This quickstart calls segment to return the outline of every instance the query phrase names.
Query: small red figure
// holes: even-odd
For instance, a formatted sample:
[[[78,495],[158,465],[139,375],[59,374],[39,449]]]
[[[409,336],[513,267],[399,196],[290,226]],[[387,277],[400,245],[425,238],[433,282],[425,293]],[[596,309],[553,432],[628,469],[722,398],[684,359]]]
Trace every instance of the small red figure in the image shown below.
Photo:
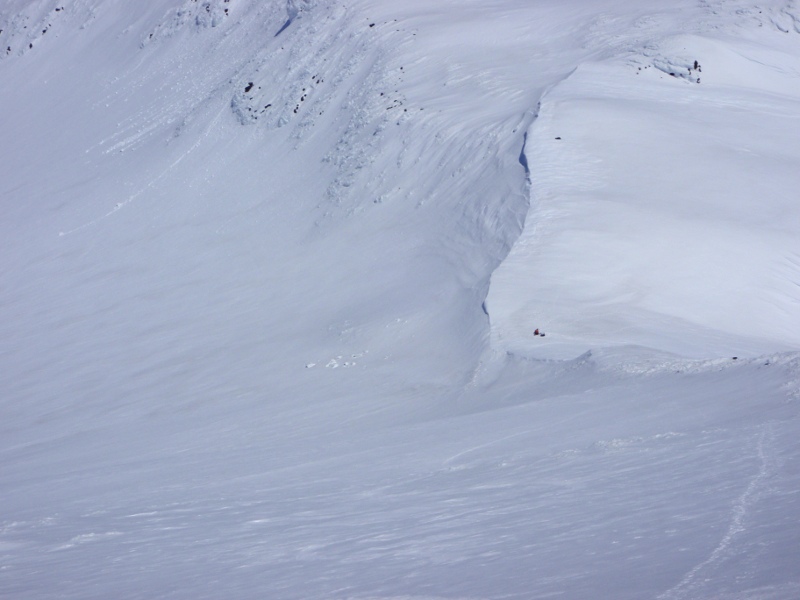
[[[534,336],[539,336],[539,329],[537,328],[534,332]]]

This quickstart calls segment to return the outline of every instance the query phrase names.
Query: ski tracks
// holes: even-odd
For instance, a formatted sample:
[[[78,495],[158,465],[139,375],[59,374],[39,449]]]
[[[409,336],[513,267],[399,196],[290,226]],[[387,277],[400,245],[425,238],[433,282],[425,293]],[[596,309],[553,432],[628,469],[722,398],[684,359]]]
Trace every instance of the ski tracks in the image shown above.
[[[750,480],[746,488],[733,502],[728,527],[721,540],[706,559],[693,567],[677,585],[658,596],[656,600],[680,600],[698,597],[701,587],[709,581],[709,577],[700,577],[708,570],[736,555],[734,546],[737,536],[745,531],[748,512],[770,489],[765,483],[777,470],[779,462],[775,448],[775,436],[774,425],[770,422],[761,425],[755,439],[755,454],[759,461],[759,470]]]
[[[117,203],[113,208],[104,214],[88,222],[66,231],[59,232],[60,237],[67,236],[93,226],[110,217],[125,207],[133,202],[143,194],[154,187],[177,167],[184,159],[195,151],[208,137],[214,129],[221,116],[226,112],[226,107],[219,110],[203,133],[198,138],[196,142],[187,150],[181,154],[165,169],[137,191],[132,194],[126,199]]]

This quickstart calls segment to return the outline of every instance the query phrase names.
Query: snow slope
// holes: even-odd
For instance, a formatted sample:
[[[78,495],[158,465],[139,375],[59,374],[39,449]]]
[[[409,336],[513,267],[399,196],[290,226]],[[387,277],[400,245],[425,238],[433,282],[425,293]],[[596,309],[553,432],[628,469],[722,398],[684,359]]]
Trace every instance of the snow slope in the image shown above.
[[[556,2],[495,1],[173,0],[133,3],[116,0],[8,0],[0,11],[0,103],[6,142],[0,163],[0,596],[11,598],[740,598],[795,598],[800,594],[797,417],[800,383],[796,152],[800,15],[794,2],[680,1],[632,7],[616,0]]]
[[[641,54],[584,64],[544,97],[539,117],[529,132],[528,164],[532,174],[532,204],[523,236],[495,276],[489,300],[498,345],[538,355],[569,355],[583,348],[607,344],[638,344],[696,356],[739,354],[757,355],[774,349],[796,349],[799,341],[800,238],[796,235],[800,212],[793,191],[800,183],[800,152],[795,142],[800,136],[800,81],[796,41],[769,30],[742,40],[739,29],[708,39],[692,32],[651,41]],[[531,324],[551,331],[550,340],[530,340]]]

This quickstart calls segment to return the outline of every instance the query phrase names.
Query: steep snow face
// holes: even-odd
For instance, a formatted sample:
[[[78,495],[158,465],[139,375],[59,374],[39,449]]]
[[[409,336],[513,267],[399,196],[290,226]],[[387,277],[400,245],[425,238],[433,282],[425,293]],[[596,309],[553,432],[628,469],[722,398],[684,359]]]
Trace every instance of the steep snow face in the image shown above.
[[[494,276],[489,302],[495,346],[533,356],[570,356],[597,345],[636,344],[694,356],[757,354],[780,349],[796,349],[800,343],[800,243],[796,231],[800,210],[792,191],[800,185],[798,138],[800,97],[800,39],[779,24],[797,13],[789,4],[770,19],[765,14],[756,28],[744,27],[720,10],[701,19],[684,34],[655,38],[613,59],[585,64],[543,97],[540,115],[529,131],[527,161],[532,174],[532,201],[524,232],[510,256]],[[539,327],[549,338],[535,340],[530,332]]]
[[[796,338],[794,207],[797,12],[794,4],[677,0],[653,7],[614,1],[437,0],[293,0],[7,1],[0,8],[0,95],[6,143],[0,167],[0,498],[0,595],[16,598],[534,598],[795,598],[800,587],[794,560],[798,531],[798,360]],[[759,331],[741,333],[736,321],[741,312],[757,320]]]

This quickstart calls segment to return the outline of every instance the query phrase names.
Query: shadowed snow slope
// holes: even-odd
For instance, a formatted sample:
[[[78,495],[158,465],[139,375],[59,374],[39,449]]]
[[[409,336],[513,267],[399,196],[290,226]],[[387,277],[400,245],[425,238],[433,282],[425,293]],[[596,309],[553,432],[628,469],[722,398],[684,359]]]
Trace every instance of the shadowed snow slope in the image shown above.
[[[797,402],[800,398],[800,251],[797,239],[800,13],[792,1],[679,0],[632,8],[625,1],[333,0],[79,0],[7,0],[0,8],[0,99],[5,139],[0,166],[0,598],[215,598],[342,599],[538,598],[791,599],[800,595]]]

